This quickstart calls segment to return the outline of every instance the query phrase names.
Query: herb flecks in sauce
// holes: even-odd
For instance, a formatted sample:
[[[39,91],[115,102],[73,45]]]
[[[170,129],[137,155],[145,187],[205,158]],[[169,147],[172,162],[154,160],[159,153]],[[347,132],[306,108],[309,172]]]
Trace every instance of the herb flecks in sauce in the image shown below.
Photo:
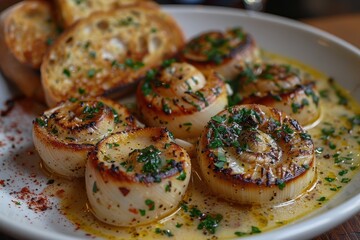
[[[167,235],[163,232],[169,230],[175,237],[180,236],[186,238],[207,239],[211,237],[218,238],[234,238],[245,235],[258,234],[256,229],[265,232],[292,222],[310,213],[323,206],[344,188],[359,171],[360,161],[359,157],[360,147],[360,126],[357,119],[360,114],[359,104],[354,102],[345,91],[340,92],[349,102],[346,106],[339,103],[339,99],[334,90],[324,76],[298,63],[289,62],[315,75],[318,80],[316,88],[323,92],[321,101],[325,94],[328,100],[321,102],[324,115],[320,124],[307,132],[315,143],[319,183],[309,194],[302,195],[291,204],[277,208],[269,207],[234,206],[224,201],[219,201],[204,187],[204,183],[194,175],[194,181],[185,200],[189,203],[183,205],[181,210],[172,215],[171,220],[167,220],[158,225],[154,224],[124,230],[98,224],[90,213],[83,211],[86,201],[86,193],[79,194],[79,189],[83,189],[83,181],[76,182],[68,189],[69,196],[61,200],[61,208],[66,213],[66,217],[72,222],[77,223],[79,228],[93,235],[108,238],[114,236],[127,239],[131,238],[148,237],[168,239]],[[220,213],[223,217],[216,229],[214,236],[203,234],[204,229],[198,230],[199,218],[190,218],[188,210],[195,206],[203,213],[208,213],[213,217]],[[325,141],[331,141],[336,145],[336,149],[331,149]],[[164,191],[166,186],[172,186],[165,180]],[[151,89],[144,88],[151,95]],[[345,126],[349,131],[340,130]],[[65,180],[56,180],[57,184]],[[325,201],[316,201],[324,197]],[[237,143],[228,141],[230,145]],[[175,225],[182,225],[178,229]],[[331,125],[325,124],[326,120]],[[347,170],[346,174],[341,171]],[[269,53],[267,56],[273,57]],[[287,62],[280,58],[282,62]],[[322,129],[326,129],[323,134]],[[291,211],[291,215],[287,214]]]

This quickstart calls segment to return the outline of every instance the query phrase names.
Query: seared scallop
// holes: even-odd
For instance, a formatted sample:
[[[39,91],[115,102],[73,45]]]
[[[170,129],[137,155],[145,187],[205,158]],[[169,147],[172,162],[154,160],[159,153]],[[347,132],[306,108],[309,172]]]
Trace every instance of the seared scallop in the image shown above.
[[[253,37],[238,27],[234,27],[224,32],[214,31],[207,32],[195,37],[188,42],[180,55],[180,59],[191,64],[204,71],[211,69],[214,70],[223,76],[227,80],[233,79],[240,72],[241,67],[249,63],[260,62],[260,57],[259,50]]]
[[[227,200],[242,204],[260,204],[284,202],[295,198],[303,193],[314,183],[316,170],[315,161],[314,146],[310,135],[306,133],[296,120],[275,109],[260,105],[244,105],[232,107],[217,114],[210,120],[201,135],[197,148],[198,160],[203,178],[211,190],[218,196]]]
[[[253,66],[246,66],[236,79],[231,84],[235,86],[234,95],[230,99],[234,100],[230,105],[239,103],[244,104],[249,104],[253,103],[260,104],[276,108],[284,112],[291,117],[296,119],[306,130],[314,126],[319,122],[321,115],[321,108],[319,102],[319,95],[316,88],[316,83],[306,75],[290,65],[269,64],[255,65]]]
[[[57,106],[44,112],[43,115],[35,119],[33,126],[33,138],[35,147],[43,161],[45,168],[61,176],[70,178],[77,177],[83,177],[85,172],[85,165],[88,152],[93,149],[96,143],[111,133],[123,130],[128,130],[138,127],[138,123],[135,119],[125,107],[113,101],[104,98],[88,99],[72,99],[61,103]]]
[[[141,82],[137,90],[137,102],[140,115],[144,122],[149,126],[165,126],[178,138],[197,138],[200,134],[203,127],[213,115],[224,109],[227,104],[227,92],[224,81],[216,72],[212,71],[205,73],[202,72],[195,67],[187,63],[179,62],[173,62],[156,73],[148,74],[147,78]]]
[[[135,130],[120,132],[112,135],[99,142],[94,150],[90,153],[86,168],[86,186],[87,194],[92,211],[99,220],[115,226],[136,226],[158,220],[172,213],[176,210],[186,191],[191,176],[191,163],[187,152],[174,142],[170,133],[164,128],[145,128]]]

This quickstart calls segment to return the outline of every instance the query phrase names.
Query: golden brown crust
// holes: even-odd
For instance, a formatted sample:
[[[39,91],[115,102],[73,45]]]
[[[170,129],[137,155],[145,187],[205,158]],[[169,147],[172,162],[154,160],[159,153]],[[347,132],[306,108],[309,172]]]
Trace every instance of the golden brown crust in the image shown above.
[[[61,25],[66,28],[70,26],[79,20],[87,17],[91,15],[92,13],[102,11],[108,11],[117,8],[132,6],[139,6],[153,8],[158,8],[159,6],[154,2],[146,0],[108,0],[104,1],[92,0],[88,0],[84,1],[80,0],[76,1],[72,0],[54,0],[58,10],[57,15],[58,20]]]
[[[240,71],[243,65],[259,61],[259,50],[253,37],[238,27],[235,27],[223,32],[217,31],[212,31],[203,33],[196,37],[190,40],[180,54],[180,59],[195,66],[203,71],[210,70],[214,70],[221,74],[227,80],[233,79]]]
[[[88,200],[93,212],[98,219],[106,223],[117,226],[137,226],[158,220],[174,212],[184,195],[191,177],[191,162],[187,152],[175,143],[170,134],[165,128],[145,128],[114,133],[97,144],[96,150],[91,152],[87,161],[85,178]],[[140,209],[148,209],[151,211],[144,211]]]
[[[9,8],[2,13],[3,28],[2,29],[6,45],[17,60],[21,63],[34,68],[39,68],[43,57],[48,47],[56,37],[58,34],[56,25],[52,13],[51,5],[46,1],[36,0],[38,1],[23,1]]]
[[[211,119],[201,136],[198,145],[198,158],[202,174],[211,189],[226,199],[240,203],[266,203],[273,200],[277,202],[292,199],[296,197],[306,190],[309,185],[314,182],[315,168],[315,161],[314,146],[310,136],[302,128],[297,122],[276,109],[253,104],[235,106],[221,112]]]
[[[42,82],[45,92],[47,102],[51,107],[58,101],[83,94],[93,96],[112,94],[134,84],[139,78],[143,77],[148,69],[158,66],[162,60],[175,54],[184,44],[184,37],[177,23],[168,15],[158,10],[141,7],[127,7],[109,12],[100,12],[92,14],[89,18],[82,20],[68,29],[59,37],[45,57],[41,70]]]
[[[193,66],[187,63],[179,62],[173,62],[172,64],[159,70],[157,74],[152,76],[147,76],[139,85],[137,91],[137,104],[139,113],[145,124],[149,126],[166,126],[178,138],[198,137],[204,126],[210,118],[212,116],[224,109],[227,104],[227,93],[224,80],[214,71],[208,71],[204,74]]]
[[[33,129],[33,136],[34,144],[42,159],[46,167],[50,170],[62,176],[71,177],[80,177],[84,175],[86,158],[89,151],[94,149],[95,144],[104,137],[114,132],[137,128],[137,124],[134,118],[126,108],[119,104],[110,100],[103,98],[98,98],[94,99],[71,99],[60,104],[56,107],[47,111],[41,116],[35,119]]]
[[[200,112],[215,101],[218,95],[226,92],[224,80],[215,72],[213,71],[205,75],[206,81],[204,87],[198,90],[189,90],[185,91],[180,95],[175,92],[173,88],[177,87],[172,87],[156,86],[160,83],[163,84],[176,85],[180,81],[170,83],[158,76],[148,82],[145,80],[140,83],[137,90],[137,99],[138,105],[152,110],[155,116],[163,115],[168,116],[169,120],[174,117],[192,114],[196,112]],[[153,91],[148,94],[144,94],[144,89],[147,84],[149,85],[147,91]],[[167,94],[163,92],[167,90]]]
[[[127,144],[127,138],[132,139],[139,139],[152,136],[152,144],[163,151],[168,153],[163,153],[164,155],[168,154],[168,157],[177,158],[181,159],[176,163],[178,164],[169,165],[165,172],[158,173],[158,177],[162,180],[164,180],[178,176],[181,171],[187,168],[188,160],[184,160],[184,158],[188,158],[188,154],[180,146],[169,140],[169,131],[165,128],[145,128],[143,129],[134,129],[127,131],[119,132],[105,138],[96,145],[94,150],[89,153],[88,158],[94,168],[97,169],[104,179],[108,180],[138,184],[156,184],[156,180],[152,175],[140,173],[133,174],[132,172],[128,172],[114,168],[107,163],[104,163],[104,159],[101,160],[103,153],[107,153],[108,145],[112,143],[109,139],[116,139],[119,144],[119,148],[125,144]],[[131,152],[127,157],[131,158]],[[121,137],[113,136],[115,135],[119,135]]]
[[[305,74],[301,74],[299,70],[289,65],[267,64],[261,64],[263,65],[246,66],[240,74],[239,73],[238,79],[234,80],[232,84],[234,86],[238,85],[238,90],[234,89],[235,93],[239,93],[242,99],[241,104],[249,104],[254,103],[261,104],[279,109],[291,117],[299,121],[300,124],[306,128],[313,127],[318,121],[321,115],[321,107],[319,103],[319,95],[316,89],[316,83]]]
[[[8,37],[5,31],[9,25],[8,20],[15,16],[14,12],[19,12],[23,3],[19,4],[12,7],[6,10],[1,14],[0,19],[0,51],[1,55],[0,60],[0,67],[2,74],[16,85],[25,96],[33,98],[40,101],[44,101],[44,96],[41,85],[40,74],[34,69],[30,66],[22,63],[18,60],[9,47],[8,42],[7,44]]]

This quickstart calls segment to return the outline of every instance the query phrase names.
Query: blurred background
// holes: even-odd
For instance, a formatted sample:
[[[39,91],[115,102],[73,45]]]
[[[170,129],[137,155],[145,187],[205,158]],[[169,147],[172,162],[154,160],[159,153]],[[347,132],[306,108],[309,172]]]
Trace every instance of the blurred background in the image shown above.
[[[155,1],[161,4],[194,4],[211,5],[231,7],[255,10],[261,11],[296,19],[297,19],[332,16],[353,13],[360,13],[360,0],[157,0]],[[0,11],[10,5],[20,0],[0,0]]]
[[[158,3],[163,4],[192,4],[211,5],[229,7],[259,11],[277,15],[301,21],[328,32],[336,36],[341,38],[359,48],[360,48],[360,0],[157,0]]]
[[[213,5],[231,7],[258,10],[265,12],[283,16],[295,19],[321,17],[354,13],[360,13],[360,0],[157,0],[158,3],[163,4],[194,4]]]

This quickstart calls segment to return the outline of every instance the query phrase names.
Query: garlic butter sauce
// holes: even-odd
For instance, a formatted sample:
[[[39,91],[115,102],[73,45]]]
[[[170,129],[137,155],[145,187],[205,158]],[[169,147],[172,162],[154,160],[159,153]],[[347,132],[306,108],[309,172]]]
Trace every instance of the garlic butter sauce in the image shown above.
[[[347,185],[359,171],[360,161],[360,107],[347,92],[335,83],[341,79],[333,80],[321,73],[301,63],[264,51],[264,58],[271,62],[290,64],[310,74],[312,78],[316,79],[317,89],[320,94],[321,120],[319,124],[307,132],[312,136],[316,150],[317,180],[315,185],[311,186],[300,196],[288,202],[275,205],[271,203],[262,206],[238,205],[223,200],[218,196],[212,195],[202,181],[196,165],[196,160],[192,158],[193,164],[192,178],[185,198],[176,211],[158,222],[134,228],[121,228],[103,224],[94,217],[87,203],[84,180],[70,182],[58,178],[58,186],[48,186],[48,191],[55,192],[60,188],[64,190],[64,194],[56,194],[61,200],[61,212],[82,231],[86,232],[90,236],[101,237],[109,239],[126,239],[130,238],[145,239],[172,239],[228,239],[258,234],[280,227],[300,219],[322,207]]]

